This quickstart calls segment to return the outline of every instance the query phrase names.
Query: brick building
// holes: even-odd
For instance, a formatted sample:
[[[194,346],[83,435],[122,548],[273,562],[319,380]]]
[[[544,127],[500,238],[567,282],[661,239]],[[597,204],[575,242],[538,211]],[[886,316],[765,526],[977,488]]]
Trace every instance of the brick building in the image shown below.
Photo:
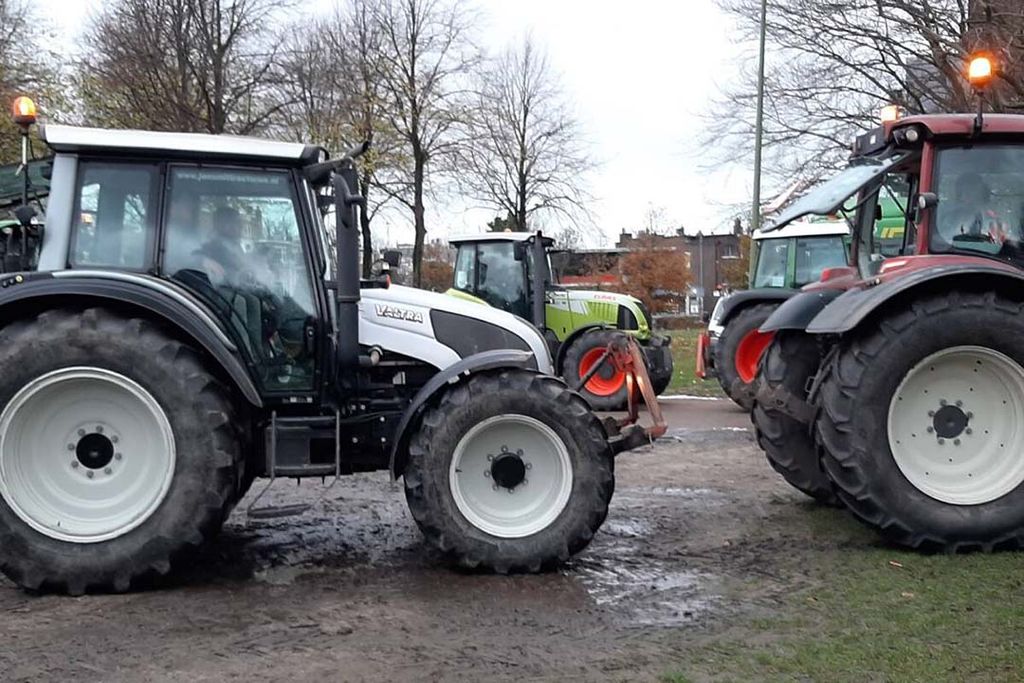
[[[648,240],[653,240],[653,246],[658,249],[685,253],[689,265],[693,283],[687,301],[685,314],[698,316],[704,311],[710,312],[721,293],[720,286],[724,280],[722,266],[724,261],[741,258],[740,235],[732,233],[703,235],[653,235],[643,234],[635,235],[625,231],[620,234],[616,247],[622,250],[628,250],[642,244],[649,245]]]

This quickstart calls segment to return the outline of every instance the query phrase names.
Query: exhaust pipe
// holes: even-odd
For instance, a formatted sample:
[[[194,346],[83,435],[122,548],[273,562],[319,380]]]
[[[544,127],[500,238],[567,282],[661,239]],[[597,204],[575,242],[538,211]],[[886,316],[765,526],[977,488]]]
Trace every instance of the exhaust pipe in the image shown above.
[[[336,207],[336,243],[337,265],[336,304],[336,374],[340,385],[348,389],[355,389],[359,364],[359,317],[358,306],[360,299],[359,237],[356,210],[365,201],[358,193],[358,174],[350,160],[335,170],[333,179]]]
[[[547,256],[541,231],[537,231],[532,238],[530,246],[533,252],[533,266],[532,285],[533,289],[532,306],[532,323],[543,332],[546,328],[546,294],[548,283],[552,280],[549,272]]]

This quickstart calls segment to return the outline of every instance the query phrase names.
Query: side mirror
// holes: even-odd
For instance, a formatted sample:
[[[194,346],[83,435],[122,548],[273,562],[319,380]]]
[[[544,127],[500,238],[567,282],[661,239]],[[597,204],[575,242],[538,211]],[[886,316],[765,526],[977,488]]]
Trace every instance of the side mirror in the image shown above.
[[[521,261],[525,260],[527,251],[527,247],[526,242],[522,241],[518,241],[513,243],[514,260]]]
[[[874,219],[876,222],[882,220],[883,216],[882,209],[880,205],[876,203],[874,210]]]
[[[385,250],[382,255],[382,260],[389,265],[390,268],[396,269],[400,267],[402,254],[397,250]]]

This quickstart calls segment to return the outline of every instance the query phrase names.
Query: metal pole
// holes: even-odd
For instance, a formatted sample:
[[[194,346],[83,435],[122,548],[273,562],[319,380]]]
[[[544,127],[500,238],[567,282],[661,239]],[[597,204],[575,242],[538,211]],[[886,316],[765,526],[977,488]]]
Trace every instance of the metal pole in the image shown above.
[[[767,9],[767,0],[762,0],[761,5],[758,67],[757,100],[755,127],[754,175],[751,223],[751,233],[760,227],[761,177],[764,95],[765,67],[766,19]]]
[[[704,266],[703,231],[698,231],[699,249],[699,307],[699,319],[703,320],[704,311],[705,307],[704,302],[705,297],[704,276]]]

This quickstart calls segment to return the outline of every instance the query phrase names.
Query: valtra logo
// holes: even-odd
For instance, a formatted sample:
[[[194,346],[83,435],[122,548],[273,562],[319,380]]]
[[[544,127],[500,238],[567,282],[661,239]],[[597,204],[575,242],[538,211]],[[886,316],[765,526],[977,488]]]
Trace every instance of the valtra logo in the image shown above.
[[[378,317],[384,317],[418,323],[424,323],[423,313],[417,311],[384,304],[375,304],[375,312]]]

